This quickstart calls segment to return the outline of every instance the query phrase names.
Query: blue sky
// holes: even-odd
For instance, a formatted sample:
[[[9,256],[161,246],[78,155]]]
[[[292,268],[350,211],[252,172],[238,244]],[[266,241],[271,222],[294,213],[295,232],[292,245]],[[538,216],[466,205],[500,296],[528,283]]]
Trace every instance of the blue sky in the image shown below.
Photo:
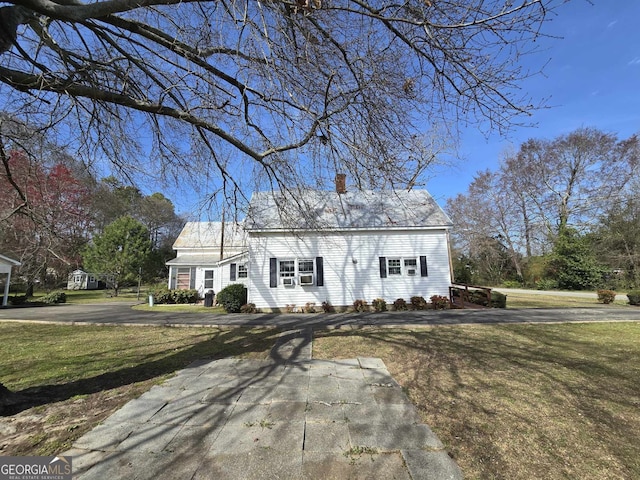
[[[528,59],[529,65],[545,65],[544,74],[525,81],[521,89],[535,98],[548,98],[548,108],[534,113],[530,120],[536,127],[516,128],[503,137],[495,133],[486,138],[477,128],[464,129],[459,147],[460,159],[452,159],[453,164],[439,170],[426,187],[443,207],[446,199],[465,192],[477,171],[498,169],[500,157],[510,146],[514,149],[529,138],[542,138],[551,139],[581,127],[594,127],[625,138],[640,132],[640,11],[640,0],[594,0],[593,5],[586,0],[573,0],[559,8],[546,28],[546,33],[563,38],[545,40],[540,52]]]

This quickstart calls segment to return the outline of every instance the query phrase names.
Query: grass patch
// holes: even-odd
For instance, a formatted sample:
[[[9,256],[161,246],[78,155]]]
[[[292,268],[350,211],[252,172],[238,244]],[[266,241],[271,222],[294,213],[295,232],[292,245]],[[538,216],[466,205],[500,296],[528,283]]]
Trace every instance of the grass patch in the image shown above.
[[[248,357],[256,355],[263,359],[276,339],[276,330],[233,328],[226,329],[208,328],[128,327],[110,326],[70,326],[0,322],[0,358],[4,359],[0,367],[0,381],[14,391],[45,385],[65,384],[93,379],[98,382],[110,373],[119,378],[120,384],[170,373],[187,365],[195,359],[234,356]],[[73,395],[80,395],[88,393],[80,390]]]
[[[490,325],[385,329],[331,330],[314,332],[314,358],[381,357],[393,375],[403,387],[426,423],[433,428],[469,479],[527,479],[543,477],[549,479],[603,479],[640,478],[640,444],[637,433],[640,429],[640,323],[595,324],[515,325]]]
[[[592,308],[596,307],[617,308],[629,308],[628,302],[617,300],[610,304],[606,305],[598,302],[596,298],[588,298],[576,296],[566,296],[539,294],[507,293],[507,308]]]
[[[118,296],[113,296],[113,290],[71,290],[61,289],[66,295],[66,303],[75,304],[101,303],[108,302],[128,302],[137,301],[137,289],[124,288],[120,290]],[[30,297],[29,301],[37,301],[46,295],[46,292],[36,292],[33,297]],[[147,301],[148,294],[146,288],[141,288],[139,301]]]
[[[90,430],[124,404],[198,359],[231,357],[263,359],[267,357],[279,334],[277,329],[245,328],[179,328],[157,327],[70,326],[0,322],[0,359],[0,382],[19,395],[21,403],[9,407],[0,418],[0,430],[7,432],[0,445],[0,455],[52,455],[61,453],[71,447],[72,442]]]
[[[222,306],[204,307],[203,305],[181,304],[173,304],[169,305],[163,304],[155,304],[152,308],[148,304],[143,304],[135,305],[131,308],[139,311],[160,312],[185,313],[199,313],[222,314],[226,314],[226,312]]]

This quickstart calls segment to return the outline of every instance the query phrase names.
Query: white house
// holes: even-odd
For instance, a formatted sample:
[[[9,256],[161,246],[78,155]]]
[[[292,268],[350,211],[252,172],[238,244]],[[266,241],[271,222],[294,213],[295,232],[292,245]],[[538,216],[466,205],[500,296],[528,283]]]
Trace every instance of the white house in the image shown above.
[[[448,232],[452,225],[451,221],[426,190],[394,191],[346,191],[343,177],[339,178],[336,191],[305,191],[302,195],[261,192],[253,194],[244,224],[213,222],[188,222],[174,244],[178,256],[166,263],[170,268],[169,289],[196,288],[202,294],[209,290],[216,292],[232,283],[244,283],[248,290],[248,301],[263,310],[284,308],[288,305],[301,307],[310,302],[319,306],[326,301],[337,307],[352,305],[357,298],[370,302],[376,298],[383,298],[388,304],[401,297],[408,301],[413,296],[421,296],[428,300],[433,295],[448,296],[452,277]]]
[[[0,275],[4,276],[4,285],[2,301],[2,306],[6,306],[8,302],[8,298],[11,276],[11,272],[13,267],[17,267],[21,265],[20,262],[4,255],[0,254]]]
[[[212,289],[216,293],[230,283],[248,283],[248,258],[247,235],[239,223],[206,222],[187,222],[173,246],[177,254],[176,258],[165,263],[169,266],[169,289],[198,289],[201,295]]]
[[[249,255],[250,273],[247,300],[262,309],[282,308],[288,305],[304,306],[308,301],[319,305],[326,300],[334,306],[348,306],[357,298],[370,302],[376,298],[383,298],[388,304],[401,297],[408,301],[413,296],[422,296],[428,300],[431,295],[448,296],[451,274],[448,232],[453,223],[426,190],[396,191],[367,191],[345,192],[343,180],[336,192],[308,191],[296,198],[272,192],[261,192],[253,195],[245,224],[249,240]]]

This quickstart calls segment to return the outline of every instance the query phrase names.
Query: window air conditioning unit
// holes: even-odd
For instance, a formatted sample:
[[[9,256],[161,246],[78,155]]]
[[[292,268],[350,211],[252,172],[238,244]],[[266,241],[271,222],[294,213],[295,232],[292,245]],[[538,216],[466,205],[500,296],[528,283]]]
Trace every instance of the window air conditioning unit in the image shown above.
[[[293,287],[295,284],[295,279],[292,277],[284,277],[282,280],[283,285],[286,287]]]
[[[313,274],[304,274],[299,276],[300,285],[313,285],[314,281]]]
[[[411,276],[415,276],[416,274],[416,269],[412,268],[411,268],[407,270],[407,275]]]

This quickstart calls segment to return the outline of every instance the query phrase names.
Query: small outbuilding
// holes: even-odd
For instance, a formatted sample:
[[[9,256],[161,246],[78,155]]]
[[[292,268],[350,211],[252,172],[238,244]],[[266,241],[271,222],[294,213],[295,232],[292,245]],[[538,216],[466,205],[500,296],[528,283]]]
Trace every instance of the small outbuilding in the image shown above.
[[[20,262],[4,255],[0,254],[0,279],[4,279],[4,289],[3,293],[2,306],[6,306],[8,302],[8,298],[11,276],[12,268],[20,266],[21,264]]]
[[[100,288],[100,283],[96,275],[88,273],[80,269],[78,269],[69,274],[67,284],[67,290],[94,290]]]

